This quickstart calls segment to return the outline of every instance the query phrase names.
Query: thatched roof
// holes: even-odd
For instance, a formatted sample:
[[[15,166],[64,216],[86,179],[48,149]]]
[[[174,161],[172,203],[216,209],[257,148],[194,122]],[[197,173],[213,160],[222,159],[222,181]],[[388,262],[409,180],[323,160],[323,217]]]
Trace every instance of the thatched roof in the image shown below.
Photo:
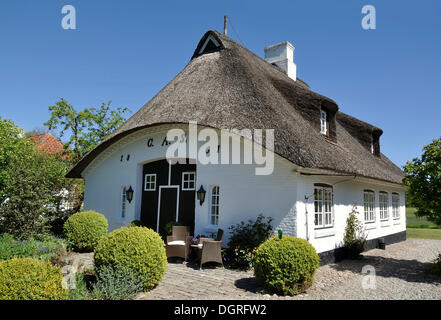
[[[328,169],[338,172],[354,174],[395,183],[401,183],[403,175],[401,170],[382,154],[378,157],[373,155],[365,143],[373,131],[381,134],[381,130],[361,121],[339,112],[337,104],[330,99],[314,92],[303,82],[292,80],[278,68],[270,64],[229,38],[215,31],[208,31],[200,41],[190,62],[171,82],[103,142],[89,153],[69,172],[68,177],[80,177],[82,172],[92,160],[106,148],[128,134],[150,126],[165,123],[186,123],[196,121],[201,125],[222,129],[226,128],[275,129],[275,153],[302,167]],[[319,133],[319,117],[321,105],[336,113],[334,129],[337,142],[331,141]],[[215,52],[198,55],[200,48],[210,34],[220,43],[221,49]]]

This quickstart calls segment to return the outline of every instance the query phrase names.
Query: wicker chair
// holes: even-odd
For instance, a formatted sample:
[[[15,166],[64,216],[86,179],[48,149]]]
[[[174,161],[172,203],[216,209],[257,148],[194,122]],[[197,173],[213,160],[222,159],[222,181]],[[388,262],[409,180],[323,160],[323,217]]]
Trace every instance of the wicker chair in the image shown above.
[[[223,265],[221,250],[222,250],[222,239],[224,231],[222,229],[218,229],[217,238],[214,240],[210,238],[201,238],[200,240],[202,244],[202,250],[200,262],[200,268],[202,268],[202,264],[209,262],[215,262],[219,263]]]
[[[172,235],[167,237],[166,252],[167,258],[172,257],[180,257],[187,260],[189,255],[190,249],[190,245],[192,238],[189,234],[189,227],[183,226],[172,226]]]

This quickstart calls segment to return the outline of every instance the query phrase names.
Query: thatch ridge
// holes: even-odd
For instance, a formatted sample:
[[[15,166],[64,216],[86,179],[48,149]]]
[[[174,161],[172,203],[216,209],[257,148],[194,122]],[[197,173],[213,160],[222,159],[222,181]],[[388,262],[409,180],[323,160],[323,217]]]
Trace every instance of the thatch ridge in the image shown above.
[[[107,147],[128,134],[153,125],[167,123],[187,123],[195,120],[200,125],[216,128],[257,129],[275,129],[275,153],[302,167],[328,169],[401,184],[403,175],[401,170],[383,155],[379,157],[372,155],[364,142],[367,135],[382,130],[338,111],[338,106],[333,100],[314,92],[302,82],[292,80],[278,68],[272,65],[226,36],[214,31],[208,31],[200,41],[191,59],[185,68],[153,98],[119,128],[88,154],[69,172],[68,177],[80,177],[81,173],[94,158]],[[322,106],[335,113],[335,143],[331,143],[328,139],[319,133],[319,114]],[[213,35],[221,45],[220,51],[198,55],[200,46],[209,35]]]

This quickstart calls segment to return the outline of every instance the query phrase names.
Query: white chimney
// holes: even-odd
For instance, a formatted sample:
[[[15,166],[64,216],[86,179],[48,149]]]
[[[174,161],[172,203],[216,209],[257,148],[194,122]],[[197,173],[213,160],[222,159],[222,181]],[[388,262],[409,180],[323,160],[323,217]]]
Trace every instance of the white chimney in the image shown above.
[[[265,60],[269,63],[277,65],[280,68],[291,78],[296,81],[296,65],[294,62],[294,46],[287,41],[285,42],[265,47],[264,49],[265,55]]]

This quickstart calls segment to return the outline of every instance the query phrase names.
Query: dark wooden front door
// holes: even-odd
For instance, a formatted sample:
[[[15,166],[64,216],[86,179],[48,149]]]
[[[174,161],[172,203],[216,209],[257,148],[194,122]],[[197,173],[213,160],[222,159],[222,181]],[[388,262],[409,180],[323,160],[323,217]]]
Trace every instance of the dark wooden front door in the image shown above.
[[[177,208],[178,203],[177,199],[179,190],[179,188],[171,187],[164,187],[166,188],[161,188],[160,192],[159,225],[159,232],[161,236],[165,238],[167,234],[165,227],[168,223],[173,222],[177,220],[176,218],[178,207]]]

